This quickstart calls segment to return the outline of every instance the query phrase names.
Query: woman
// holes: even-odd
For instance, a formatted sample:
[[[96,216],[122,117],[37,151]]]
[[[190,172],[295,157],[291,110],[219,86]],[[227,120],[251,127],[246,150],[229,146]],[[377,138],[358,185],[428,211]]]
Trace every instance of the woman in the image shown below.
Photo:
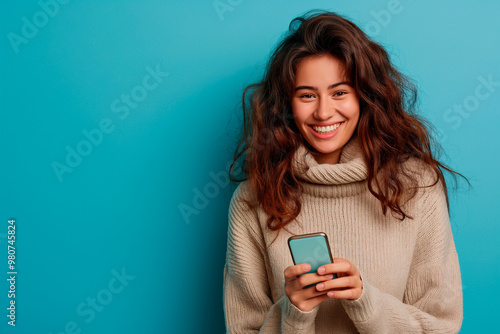
[[[231,333],[263,332],[268,333],[457,333],[461,327],[463,310],[460,268],[449,221],[447,189],[442,169],[458,175],[434,158],[428,132],[422,120],[415,115],[416,90],[409,80],[393,67],[385,50],[371,40],[352,22],[332,12],[318,12],[293,20],[288,33],[271,56],[262,82],[248,86],[243,95],[244,133],[236,151],[230,175],[238,158],[244,154],[242,169],[246,177],[238,186],[230,202],[227,257],[224,272],[224,301],[226,328]],[[309,264],[293,264],[287,245],[288,236],[325,231],[335,260],[311,274]],[[251,90],[249,104],[245,104],[245,95]]]

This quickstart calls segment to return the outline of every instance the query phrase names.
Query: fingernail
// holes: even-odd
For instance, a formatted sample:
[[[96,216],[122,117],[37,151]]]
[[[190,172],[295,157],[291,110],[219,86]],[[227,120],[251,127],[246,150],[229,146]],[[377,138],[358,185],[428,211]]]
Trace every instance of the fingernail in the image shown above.
[[[318,273],[320,274],[324,273],[326,269],[323,267],[322,267],[318,269]]]
[[[329,274],[324,277],[327,279],[333,279],[333,274]]]
[[[321,289],[320,290],[324,288],[324,284],[321,283],[321,284],[316,285],[317,289]]]
[[[302,266],[303,270],[308,271],[309,269],[309,265],[307,264],[303,264]]]

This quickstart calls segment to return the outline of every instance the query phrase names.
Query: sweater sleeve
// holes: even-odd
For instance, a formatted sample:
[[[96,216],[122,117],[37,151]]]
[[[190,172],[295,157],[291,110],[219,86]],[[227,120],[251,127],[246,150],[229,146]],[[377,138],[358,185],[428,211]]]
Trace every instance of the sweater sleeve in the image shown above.
[[[227,333],[302,333],[315,334],[315,319],[318,309],[317,307],[309,312],[303,312],[290,302],[283,289],[283,296],[276,301],[272,300],[265,262],[265,243],[262,236],[258,231],[259,226],[255,213],[246,206],[241,200],[244,193],[243,184],[240,184],[235,191],[230,202],[228,218],[229,222],[226,261],[224,272],[223,298],[225,321]]]
[[[440,182],[425,191],[421,198],[422,203],[420,207],[422,220],[415,223],[420,224],[415,250],[406,286],[403,302],[392,295],[383,292],[363,280],[364,285],[361,297],[356,300],[341,300],[344,308],[360,333],[458,333],[462,324],[463,314],[463,302],[461,278],[458,258],[451,229],[444,190]]]

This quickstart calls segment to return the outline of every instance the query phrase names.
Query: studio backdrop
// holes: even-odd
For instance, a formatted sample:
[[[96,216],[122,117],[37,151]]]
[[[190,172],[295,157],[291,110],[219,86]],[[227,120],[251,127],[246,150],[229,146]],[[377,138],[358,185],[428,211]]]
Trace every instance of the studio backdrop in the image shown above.
[[[224,333],[222,286],[226,250],[228,205],[236,185],[229,182],[227,174],[242,126],[241,95],[245,86],[260,80],[269,54],[293,18],[313,9],[331,10],[347,16],[387,49],[397,67],[418,83],[421,114],[435,126],[436,135],[445,150],[440,159],[470,179],[472,187],[460,182],[456,190],[450,187],[451,222],[461,266],[464,298],[464,320],[461,333],[490,333],[500,331],[497,313],[500,258],[498,218],[500,211],[498,167],[500,163],[498,131],[500,92],[499,1],[413,1],[409,0],[321,1],[208,0],[202,1],[112,1],[26,0],[2,4],[0,12],[0,307],[0,333]]]

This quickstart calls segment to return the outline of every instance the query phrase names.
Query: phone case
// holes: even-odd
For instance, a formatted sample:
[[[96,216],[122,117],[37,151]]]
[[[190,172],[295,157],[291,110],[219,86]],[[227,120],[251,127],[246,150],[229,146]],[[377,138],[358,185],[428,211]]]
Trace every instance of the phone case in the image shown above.
[[[323,232],[316,232],[318,233],[302,234],[304,235],[293,236],[288,239],[288,243],[294,264],[307,263],[311,264],[311,270],[306,273],[315,273],[319,267],[325,264],[333,263],[333,259],[326,234]],[[306,288],[316,285],[316,283],[303,287]],[[335,274],[333,278],[337,278]]]

